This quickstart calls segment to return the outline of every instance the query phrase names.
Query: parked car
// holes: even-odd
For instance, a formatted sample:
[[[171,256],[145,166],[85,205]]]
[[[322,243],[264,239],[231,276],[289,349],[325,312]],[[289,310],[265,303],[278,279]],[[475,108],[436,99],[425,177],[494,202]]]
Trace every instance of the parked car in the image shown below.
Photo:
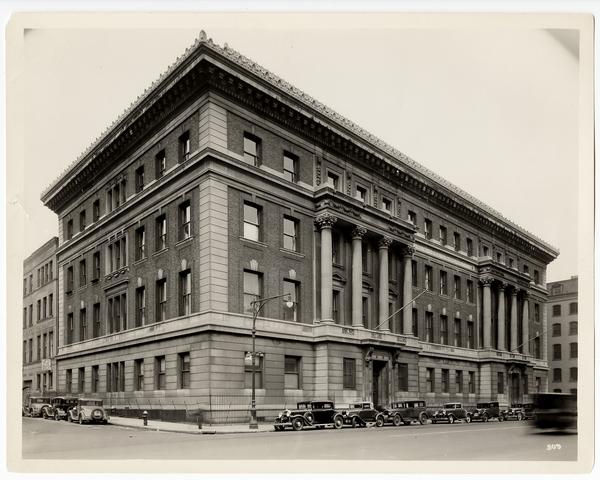
[[[345,425],[350,425],[355,428],[358,427],[363,427],[375,425],[378,427],[382,427],[385,422],[385,417],[380,411],[376,410],[370,402],[361,402],[350,405],[349,409],[341,411]]]
[[[504,420],[519,420],[517,421],[532,419],[534,416],[534,405],[531,403],[522,404],[520,403],[516,403],[511,405],[511,407],[505,410],[501,413]]]
[[[425,424],[429,417],[427,410],[425,401],[415,400],[417,401],[411,401],[393,402],[383,410],[384,417],[386,423],[391,423],[396,426],[403,424],[408,425],[413,421],[417,421],[421,424]]]
[[[534,425],[537,428],[547,430],[572,430],[577,428],[577,397],[575,394],[555,393],[541,393],[534,396],[534,410],[535,408]]]
[[[334,403],[330,401],[306,401],[304,402],[298,402],[295,410],[287,410],[280,412],[274,423],[275,430],[280,431],[284,430],[289,427],[296,431],[302,430],[305,427],[310,427],[323,428],[330,426],[339,429],[343,427],[344,421],[342,413],[335,409]]]
[[[463,408],[462,403],[446,403],[442,408],[435,411],[432,416],[431,420],[433,424],[441,422],[447,422],[451,424],[457,420],[461,420],[467,422],[465,423],[470,423],[471,419],[470,415],[468,415],[466,410]]]
[[[51,397],[41,396],[31,396],[26,403],[23,408],[22,413],[23,416],[40,417],[48,418],[51,407]]]
[[[50,417],[57,421],[62,419],[67,420],[68,411],[77,405],[77,397],[66,397],[61,396],[57,397],[54,397],[51,402],[51,412]]]
[[[76,404],[68,410],[67,417],[69,422],[77,422],[81,424],[88,422],[108,424],[109,416],[103,406],[103,402],[101,399],[85,398],[78,398]]]
[[[500,408],[499,402],[481,402],[477,403],[476,407],[468,412],[471,421],[477,421],[486,422],[491,419],[496,419],[499,421],[503,421],[503,417]]]

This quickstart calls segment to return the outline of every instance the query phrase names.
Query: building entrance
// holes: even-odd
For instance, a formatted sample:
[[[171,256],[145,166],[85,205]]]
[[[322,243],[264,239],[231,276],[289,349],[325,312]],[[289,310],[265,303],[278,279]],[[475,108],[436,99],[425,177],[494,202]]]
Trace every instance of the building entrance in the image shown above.
[[[382,405],[383,406],[388,404],[389,397],[388,382],[388,361],[379,361],[375,360],[373,363],[373,368],[372,397],[374,406]]]
[[[517,373],[511,373],[509,379],[510,377],[510,383],[509,392],[510,396],[509,400],[511,404],[518,403],[522,403],[522,399],[520,389],[520,375]]]

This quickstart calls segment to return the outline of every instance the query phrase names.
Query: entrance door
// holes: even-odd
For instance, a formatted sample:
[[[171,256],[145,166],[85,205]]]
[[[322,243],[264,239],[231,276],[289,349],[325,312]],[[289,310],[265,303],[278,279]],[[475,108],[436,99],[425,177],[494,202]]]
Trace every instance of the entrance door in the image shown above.
[[[521,395],[520,390],[520,375],[516,373],[510,375],[510,404],[518,403],[522,403]]]
[[[388,401],[388,377],[387,362],[383,361],[373,361],[373,390],[372,392],[373,404],[376,408],[379,405],[387,405]]]

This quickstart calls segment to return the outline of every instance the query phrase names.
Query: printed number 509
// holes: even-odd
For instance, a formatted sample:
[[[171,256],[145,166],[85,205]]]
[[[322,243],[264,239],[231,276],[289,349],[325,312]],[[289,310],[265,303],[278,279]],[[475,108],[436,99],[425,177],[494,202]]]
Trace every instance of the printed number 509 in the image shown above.
[[[547,444],[546,449],[548,450],[546,451],[556,450],[560,450],[561,448],[561,444]]]

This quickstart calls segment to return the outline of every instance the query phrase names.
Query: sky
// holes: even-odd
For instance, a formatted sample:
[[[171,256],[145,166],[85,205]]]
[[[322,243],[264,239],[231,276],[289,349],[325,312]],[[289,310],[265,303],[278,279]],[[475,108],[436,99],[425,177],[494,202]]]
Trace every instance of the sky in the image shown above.
[[[547,281],[561,280],[577,273],[577,191],[579,71],[577,36],[573,32],[518,28],[410,28],[387,21],[301,22],[284,27],[254,15],[227,22],[204,17],[191,28],[131,29],[32,29],[25,36],[24,92],[25,150],[23,188],[18,197],[25,216],[24,247],[30,253],[57,232],[57,217],[40,202],[40,193],[192,43],[202,28],[221,46],[224,42],[497,210],[517,224],[561,250],[560,257],[548,266]]]

